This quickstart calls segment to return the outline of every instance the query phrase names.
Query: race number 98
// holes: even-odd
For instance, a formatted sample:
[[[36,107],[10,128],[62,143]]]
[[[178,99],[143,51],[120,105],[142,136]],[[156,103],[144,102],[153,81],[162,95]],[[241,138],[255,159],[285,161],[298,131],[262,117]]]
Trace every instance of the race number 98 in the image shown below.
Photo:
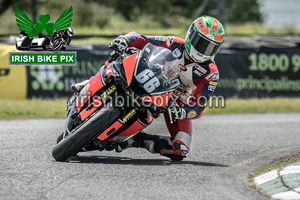
[[[136,76],[136,79],[139,83],[143,84],[144,89],[149,93],[153,92],[158,86],[159,88],[160,83],[157,77],[154,77],[154,72],[148,69],[145,69],[145,70],[141,72]]]

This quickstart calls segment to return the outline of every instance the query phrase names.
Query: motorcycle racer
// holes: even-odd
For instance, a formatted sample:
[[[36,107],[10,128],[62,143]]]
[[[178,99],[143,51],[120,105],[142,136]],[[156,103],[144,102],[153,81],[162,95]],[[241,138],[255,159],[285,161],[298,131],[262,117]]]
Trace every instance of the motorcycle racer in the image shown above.
[[[193,21],[187,32],[185,40],[174,36],[149,36],[143,35],[133,32],[117,37],[109,46],[120,54],[124,53],[128,47],[134,47],[141,50],[148,43],[170,49],[175,57],[181,60],[181,71],[179,77],[181,83],[179,87],[174,91],[173,96],[175,103],[170,107],[169,112],[164,114],[165,120],[170,136],[166,137],[156,135],[148,134],[143,131],[126,141],[121,143],[116,147],[116,151],[120,152],[127,148],[136,147],[146,148],[149,152],[154,153],[169,157],[173,160],[182,160],[190,150],[192,127],[192,119],[200,118],[203,114],[207,101],[214,91],[217,85],[219,77],[218,69],[215,63],[212,59],[217,53],[224,39],[225,32],[222,24],[215,18],[208,16],[202,16]],[[79,90],[87,83],[83,82],[73,85],[74,89]]]
[[[215,18],[208,16],[202,16],[193,21],[187,32],[185,40],[178,37],[170,36],[165,37],[161,36],[146,36],[133,32],[120,36],[111,43],[111,47],[121,53],[125,51],[128,47],[134,47],[141,49],[149,42],[154,45],[164,47],[172,50],[174,55],[181,59],[181,63],[183,71],[180,74],[181,85],[175,90],[174,95],[177,104],[173,105],[170,109],[170,117],[168,113],[165,114],[165,121],[171,137],[165,137],[147,134],[143,131],[137,134],[132,138],[120,144],[116,149],[117,153],[127,148],[134,147],[140,147],[145,148],[152,153],[158,153],[176,160],[182,160],[190,150],[191,137],[192,131],[192,119],[201,118],[206,103],[216,88],[219,77],[218,69],[215,63],[212,59],[217,53],[224,39],[225,32],[221,23]],[[177,121],[170,123],[170,118]]]

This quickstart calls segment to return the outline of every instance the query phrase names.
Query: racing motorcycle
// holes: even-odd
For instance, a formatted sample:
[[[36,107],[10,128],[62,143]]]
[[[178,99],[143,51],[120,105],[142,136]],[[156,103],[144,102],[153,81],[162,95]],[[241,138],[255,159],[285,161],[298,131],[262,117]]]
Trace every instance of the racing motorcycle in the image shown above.
[[[96,75],[91,78],[81,91],[71,97],[67,103],[67,118],[64,132],[57,139],[57,143],[52,152],[54,159],[58,161],[65,161],[72,156],[79,152],[97,150],[113,150],[120,143],[128,139],[144,129],[152,123],[152,121],[168,110],[173,101],[171,97],[174,90],[179,86],[180,82],[178,77],[181,67],[177,54],[166,48],[154,46],[149,43],[141,50],[129,50],[126,54],[120,55],[116,53],[112,53],[106,65],[103,66]]]

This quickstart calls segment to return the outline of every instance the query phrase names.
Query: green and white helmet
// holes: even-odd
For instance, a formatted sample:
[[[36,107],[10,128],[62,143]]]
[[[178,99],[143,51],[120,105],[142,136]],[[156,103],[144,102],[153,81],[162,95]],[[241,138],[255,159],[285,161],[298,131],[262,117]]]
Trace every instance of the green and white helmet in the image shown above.
[[[198,18],[193,22],[189,28],[186,36],[186,40],[185,47],[188,54],[194,61],[200,63],[204,62],[208,60],[217,53],[220,47],[224,40],[225,31],[222,24],[216,19],[212,17],[208,16],[203,16]]]

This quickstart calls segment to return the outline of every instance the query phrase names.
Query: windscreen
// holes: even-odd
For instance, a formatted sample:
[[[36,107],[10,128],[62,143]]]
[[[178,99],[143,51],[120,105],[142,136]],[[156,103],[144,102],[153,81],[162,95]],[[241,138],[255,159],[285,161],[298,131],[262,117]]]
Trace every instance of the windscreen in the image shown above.
[[[153,72],[157,71],[156,75],[159,80],[163,82],[166,81],[171,80],[179,76],[180,70],[179,63],[180,65],[180,60],[176,57],[174,57],[173,53],[171,50],[161,47],[154,47],[153,51],[152,52],[149,56],[148,63],[149,69],[153,71]]]
[[[135,80],[139,83],[140,87],[144,89],[148,93],[154,93],[167,91],[171,89],[174,85],[179,83],[172,81],[179,76],[180,70],[180,59],[173,55],[179,55],[168,49],[161,47],[154,46],[149,43],[144,48],[140,54],[140,56],[138,60],[137,69],[135,73]]]

